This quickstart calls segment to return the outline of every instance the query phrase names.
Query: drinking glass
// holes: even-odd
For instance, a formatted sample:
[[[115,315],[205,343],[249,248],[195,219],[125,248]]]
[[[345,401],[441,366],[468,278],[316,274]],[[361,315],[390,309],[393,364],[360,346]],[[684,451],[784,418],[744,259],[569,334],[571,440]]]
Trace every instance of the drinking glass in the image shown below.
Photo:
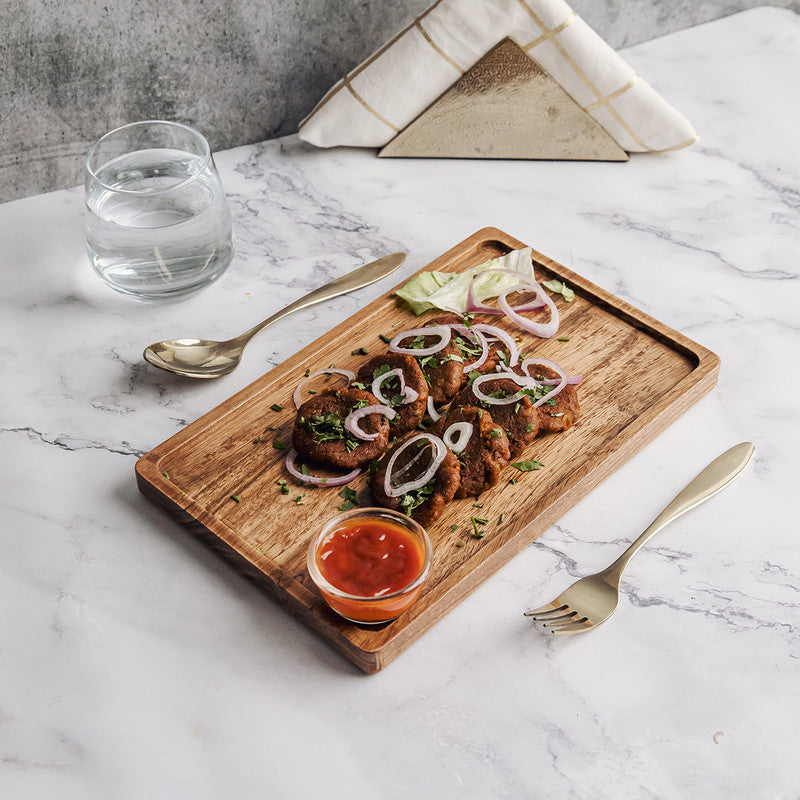
[[[143,299],[154,299],[186,295],[211,283],[221,276],[230,264],[234,249],[232,219],[221,182],[206,139],[194,129],[175,122],[151,120],[128,124],[107,133],[92,146],[87,155],[85,183],[85,230],[88,255],[94,270],[114,290]]]

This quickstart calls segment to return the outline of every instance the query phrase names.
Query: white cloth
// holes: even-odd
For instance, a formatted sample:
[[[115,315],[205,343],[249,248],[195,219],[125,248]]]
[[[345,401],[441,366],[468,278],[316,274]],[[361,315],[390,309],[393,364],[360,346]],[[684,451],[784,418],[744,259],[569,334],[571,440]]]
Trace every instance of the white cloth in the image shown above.
[[[319,147],[344,146],[381,147],[387,143],[506,35],[518,44],[566,90],[627,152],[674,150],[692,144],[698,138],[691,124],[635,73],[633,69],[562,0],[439,0],[404,30],[331,88],[299,127],[300,138]]]

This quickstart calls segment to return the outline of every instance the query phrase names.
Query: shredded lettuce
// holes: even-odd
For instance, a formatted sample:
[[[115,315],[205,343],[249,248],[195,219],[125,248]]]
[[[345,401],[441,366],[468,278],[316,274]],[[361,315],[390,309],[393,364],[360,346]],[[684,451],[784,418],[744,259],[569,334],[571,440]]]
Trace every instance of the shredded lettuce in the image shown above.
[[[432,295],[439,289],[456,278],[456,274],[437,271],[423,271],[413,277],[400,289],[395,292],[397,296],[406,301],[417,316],[436,306],[425,299]]]
[[[516,250],[461,273],[455,274],[439,272],[422,272],[412,278],[400,289],[394,293],[409,304],[415,314],[419,315],[432,308],[436,308],[464,315],[467,310],[467,297],[470,285],[473,279],[482,272],[494,269],[507,269],[516,271],[533,278],[534,272],[530,247]],[[477,301],[482,302],[489,298],[496,297],[519,283],[519,279],[513,275],[494,273],[478,279],[475,284],[474,294]]]

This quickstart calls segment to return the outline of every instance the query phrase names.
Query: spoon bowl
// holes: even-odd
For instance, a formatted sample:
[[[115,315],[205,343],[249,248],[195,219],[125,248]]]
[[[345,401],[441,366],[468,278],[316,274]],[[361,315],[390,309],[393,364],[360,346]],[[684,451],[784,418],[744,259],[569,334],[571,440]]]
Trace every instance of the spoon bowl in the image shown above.
[[[153,366],[185,377],[205,379],[217,378],[230,373],[238,367],[245,346],[252,338],[266,327],[296,311],[366,286],[388,276],[402,265],[407,254],[400,252],[388,255],[367,264],[311,292],[237,337],[222,341],[192,338],[179,338],[160,341],[149,345],[143,352],[144,359]]]
[[[207,379],[220,377],[229,373],[236,369],[240,362],[244,347],[238,339],[219,341],[191,338],[179,338],[154,343],[144,350],[144,359],[154,366],[189,377]]]

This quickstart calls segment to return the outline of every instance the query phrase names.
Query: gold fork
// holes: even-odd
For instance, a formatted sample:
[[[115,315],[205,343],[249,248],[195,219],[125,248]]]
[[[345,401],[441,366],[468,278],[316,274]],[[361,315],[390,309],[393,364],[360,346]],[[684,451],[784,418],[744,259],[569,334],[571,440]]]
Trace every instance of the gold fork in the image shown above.
[[[749,442],[743,442],[733,447],[718,457],[705,468],[678,494],[615,562],[601,572],[579,579],[551,602],[537,609],[525,612],[525,616],[541,622],[554,633],[574,633],[588,630],[607,620],[616,609],[619,601],[619,586],[621,575],[634,554],[661,529],[688,511],[714,496],[732,482],[749,462],[754,452],[754,445]]]

